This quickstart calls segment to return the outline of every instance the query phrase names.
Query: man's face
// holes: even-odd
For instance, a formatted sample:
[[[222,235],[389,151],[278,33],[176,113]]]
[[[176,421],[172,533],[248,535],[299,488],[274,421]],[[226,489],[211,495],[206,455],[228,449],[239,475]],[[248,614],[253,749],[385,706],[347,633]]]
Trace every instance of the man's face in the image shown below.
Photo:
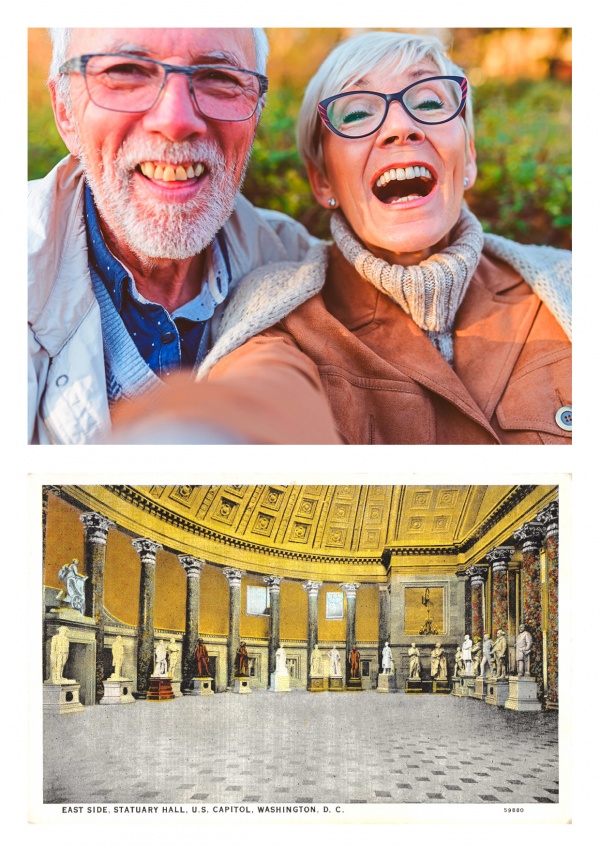
[[[256,116],[241,122],[222,122],[205,118],[198,111],[190,96],[187,80],[182,73],[170,75],[157,103],[145,113],[125,113],[102,109],[90,101],[82,74],[75,73],[70,76],[72,110],[70,114],[55,103],[55,112],[59,129],[70,151],[81,158],[110,242],[126,247],[137,255],[148,258],[186,259],[200,253],[211,241],[230,215],[237,191],[243,178],[256,126]],[[68,58],[89,53],[129,52],[175,65],[222,64],[255,70],[255,49],[252,30],[216,29],[74,29]],[[184,180],[167,181],[155,175],[177,166],[194,175]]]

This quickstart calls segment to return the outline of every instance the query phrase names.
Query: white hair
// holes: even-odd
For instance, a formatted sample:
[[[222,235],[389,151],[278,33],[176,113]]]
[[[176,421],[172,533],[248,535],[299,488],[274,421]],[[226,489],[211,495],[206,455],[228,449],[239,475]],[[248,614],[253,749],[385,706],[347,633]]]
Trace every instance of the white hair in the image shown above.
[[[396,32],[372,31],[355,36],[339,44],[326,58],[307,86],[298,118],[297,139],[299,152],[304,162],[311,162],[323,170],[321,121],[317,111],[318,103],[327,97],[339,93],[376,69],[400,74],[412,65],[424,60],[429,60],[442,75],[464,75],[463,70],[446,55],[444,45],[434,36]],[[465,121],[467,133],[467,142],[474,137],[471,90],[469,86],[466,104]]]

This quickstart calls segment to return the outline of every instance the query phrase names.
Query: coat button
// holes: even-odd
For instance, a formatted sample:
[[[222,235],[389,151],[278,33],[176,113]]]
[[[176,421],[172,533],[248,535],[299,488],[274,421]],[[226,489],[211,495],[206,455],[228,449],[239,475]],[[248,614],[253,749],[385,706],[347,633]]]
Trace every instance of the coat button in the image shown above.
[[[166,332],[163,336],[162,334],[161,340],[164,345],[170,344],[175,338],[175,334],[172,332]]]
[[[566,431],[572,431],[572,406],[563,406],[556,412],[555,421],[560,428]]]
[[[67,375],[65,374],[61,374],[63,375],[58,376],[55,383],[57,387],[61,387],[65,386],[68,382],[69,380]]]

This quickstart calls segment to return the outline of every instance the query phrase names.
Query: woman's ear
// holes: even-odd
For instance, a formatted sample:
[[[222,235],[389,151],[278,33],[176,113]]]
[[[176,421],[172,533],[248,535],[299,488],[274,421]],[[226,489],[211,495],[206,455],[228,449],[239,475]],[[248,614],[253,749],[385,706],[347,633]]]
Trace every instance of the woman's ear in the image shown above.
[[[473,139],[469,137],[465,154],[465,177],[468,181],[465,188],[471,188],[475,182],[477,175],[476,152],[474,145]]]
[[[320,205],[329,209],[331,208],[329,201],[331,197],[336,197],[326,174],[319,169],[313,162],[308,161],[306,165],[309,181],[315,198]]]
[[[79,142],[72,110],[67,107],[63,99],[58,93],[55,81],[49,81],[49,87],[56,126],[61,137],[70,153],[76,156],[79,156]]]

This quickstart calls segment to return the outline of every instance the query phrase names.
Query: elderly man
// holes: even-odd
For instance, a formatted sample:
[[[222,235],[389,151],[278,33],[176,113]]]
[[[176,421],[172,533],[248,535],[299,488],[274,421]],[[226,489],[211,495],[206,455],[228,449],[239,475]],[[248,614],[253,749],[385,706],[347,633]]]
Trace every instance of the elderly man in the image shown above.
[[[267,88],[265,68],[268,45],[262,29],[53,29],[54,52],[49,84],[57,127],[70,153],[48,176],[30,186],[29,327],[29,442],[79,444],[104,441],[111,436],[113,409],[119,400],[128,400],[130,429],[141,414],[135,401],[142,397],[159,408],[170,405],[163,379],[181,369],[196,373],[223,324],[242,341],[253,334],[252,314],[269,304],[263,300],[231,311],[231,292],[242,277],[267,262],[303,259],[313,240],[303,228],[282,214],[255,209],[239,193]],[[208,410],[195,419],[221,432],[229,395],[244,399],[252,374],[246,373],[213,390],[196,386],[196,405]],[[288,389],[302,391],[304,376]],[[258,416],[262,426],[268,415],[262,407]],[[241,432],[240,440],[257,440]],[[216,405],[222,412],[211,416]]]

